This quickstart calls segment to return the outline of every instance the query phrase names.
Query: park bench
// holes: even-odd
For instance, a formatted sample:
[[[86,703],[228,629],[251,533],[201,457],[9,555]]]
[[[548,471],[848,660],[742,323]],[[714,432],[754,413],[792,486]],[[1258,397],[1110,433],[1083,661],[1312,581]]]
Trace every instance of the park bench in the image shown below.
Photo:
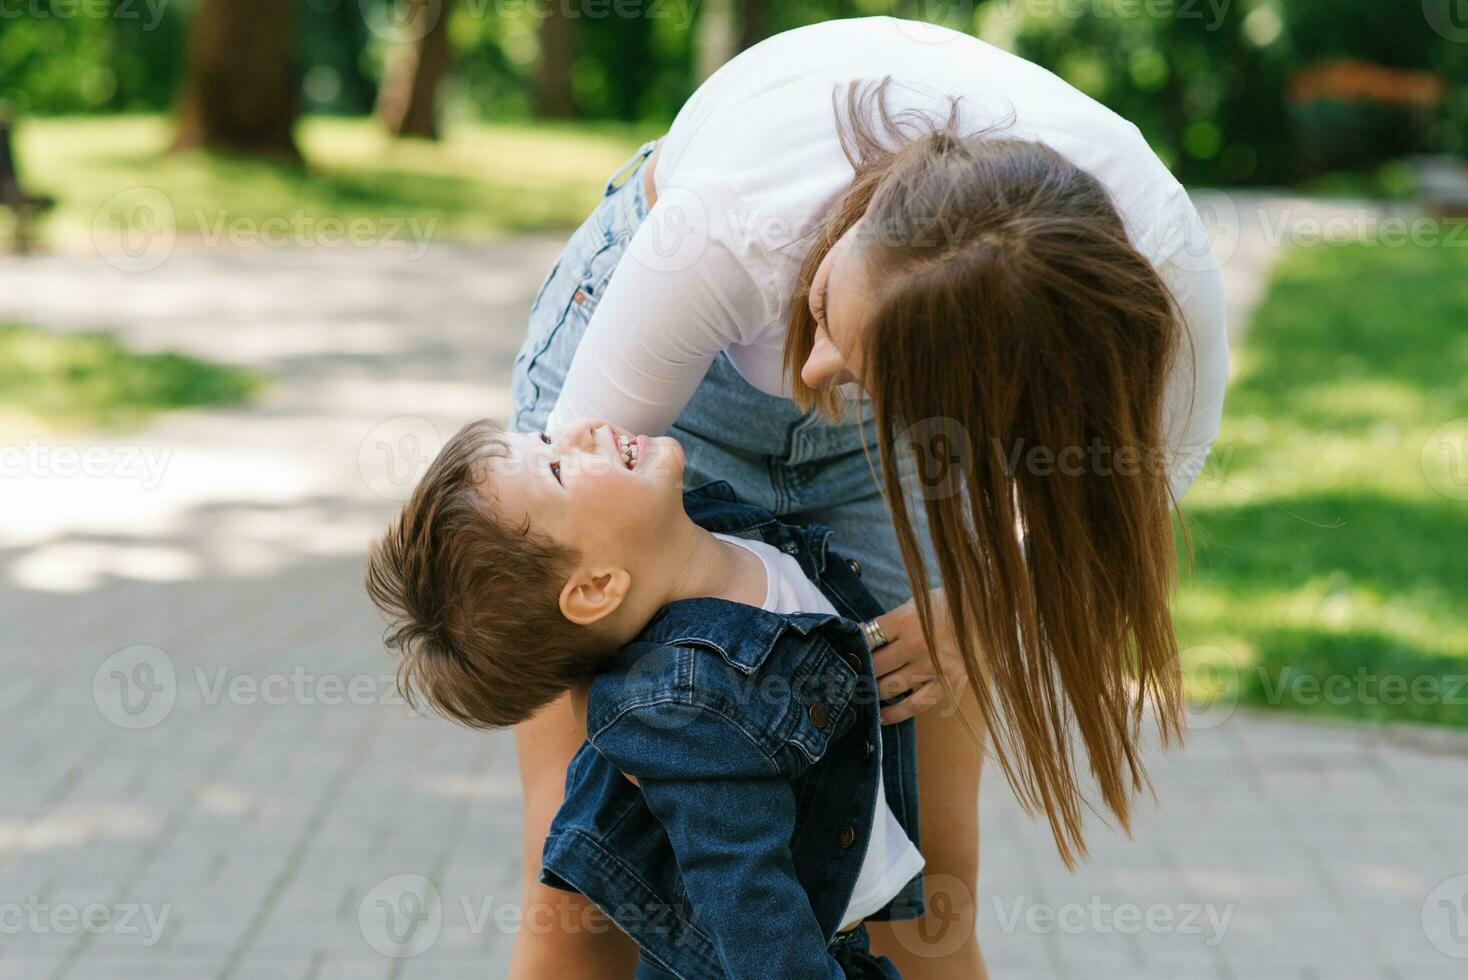
[[[14,248],[17,253],[24,254],[31,248],[34,221],[55,206],[55,199],[48,196],[33,194],[22,188],[15,162],[12,144],[12,127],[8,118],[0,115],[0,206],[11,211],[14,216]]]

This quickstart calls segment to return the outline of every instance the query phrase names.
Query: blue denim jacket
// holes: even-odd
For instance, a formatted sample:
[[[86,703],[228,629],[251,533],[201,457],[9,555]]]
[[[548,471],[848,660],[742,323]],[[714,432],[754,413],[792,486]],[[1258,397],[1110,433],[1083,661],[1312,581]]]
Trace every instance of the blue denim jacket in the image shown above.
[[[711,531],[764,541],[791,555],[843,616],[778,614],[712,597],[668,604],[591,684],[587,713],[588,740],[569,765],[564,801],[543,847],[541,881],[584,894],[639,943],[644,961],[685,980],[847,977],[877,975],[850,967],[851,933],[838,935],[874,821],[879,764],[890,808],[915,843],[918,838],[915,733],[912,721],[881,727],[870,655],[856,621],[882,612],[859,580],[859,568],[829,550],[829,529],[781,524],[769,512],[737,503],[727,485],[717,481],[686,493],[685,506],[692,520]],[[923,912],[920,875],[874,919],[915,918]]]

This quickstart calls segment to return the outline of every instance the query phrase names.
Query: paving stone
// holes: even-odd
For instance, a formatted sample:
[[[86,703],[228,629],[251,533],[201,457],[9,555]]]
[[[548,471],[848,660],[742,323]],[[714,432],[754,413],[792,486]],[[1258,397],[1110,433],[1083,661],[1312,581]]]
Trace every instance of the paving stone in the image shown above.
[[[470,416],[507,414],[509,363],[521,340],[525,310],[559,243],[537,238],[482,247],[434,246],[422,260],[364,250],[180,250],[156,271],[131,275],[80,257],[0,258],[0,318],[66,330],[111,329],[135,349],[174,349],[254,367],[273,381],[257,404],[173,414],[128,437],[34,437],[43,446],[149,447],[169,453],[161,482],[148,488],[117,474],[90,483],[40,475],[18,481],[0,517],[0,663],[9,678],[0,695],[6,757],[0,805],[0,907],[19,908],[34,894],[51,903],[168,906],[172,912],[155,947],[116,931],[87,936],[29,929],[0,945],[0,978],[427,978],[504,975],[519,881],[519,791],[511,736],[465,732],[433,717],[412,717],[392,696],[392,660],[380,649],[381,623],[360,590],[363,548],[398,505],[375,492],[358,450],[386,423],[421,417],[442,439]],[[1019,811],[999,778],[984,782],[981,932],[995,977],[1052,979],[1289,980],[1462,977],[1461,964],[1434,947],[1422,928],[1423,901],[1435,886],[1468,870],[1468,844],[1461,833],[1468,769],[1455,742],[1416,745],[1381,732],[1238,713],[1168,756],[1150,752],[1160,805],[1137,814],[1134,839],[1095,829],[1090,863],[1073,875],[1055,858],[1049,832]],[[403,959],[374,949],[362,911],[375,886],[400,874],[433,880],[441,898],[437,938],[419,955]],[[1266,235],[1276,202],[1232,194],[1242,231],[1225,269],[1234,335],[1242,331],[1272,257]],[[159,649],[173,704],[141,729],[108,696],[105,661],[137,643]],[[1038,904],[1070,916],[1071,927],[1038,931],[1014,915]],[[1198,908],[1228,917],[1219,937],[1181,925]],[[1169,923],[1128,932],[1115,917],[1125,904]],[[365,684],[365,699],[332,699],[322,681]]]

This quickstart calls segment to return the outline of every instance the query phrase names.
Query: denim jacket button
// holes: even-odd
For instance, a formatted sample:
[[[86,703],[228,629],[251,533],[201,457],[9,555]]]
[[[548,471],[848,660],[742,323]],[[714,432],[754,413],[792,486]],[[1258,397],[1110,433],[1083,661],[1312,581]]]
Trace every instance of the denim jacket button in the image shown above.
[[[873,744],[870,740],[866,740],[864,746],[866,760],[870,761],[875,756],[875,748]]]
[[[847,560],[849,566],[854,574],[859,578],[862,574],[862,567],[859,561],[853,558]]]
[[[817,702],[810,705],[808,709],[808,716],[811,722],[817,729],[821,729],[825,728],[829,720],[829,710],[825,704]]]
[[[850,824],[846,824],[840,829],[838,840],[838,844],[841,849],[849,849],[855,842],[857,836],[855,828]]]
[[[862,662],[858,656],[850,651],[842,652],[842,658],[847,665],[860,676],[863,672],[863,667]]]

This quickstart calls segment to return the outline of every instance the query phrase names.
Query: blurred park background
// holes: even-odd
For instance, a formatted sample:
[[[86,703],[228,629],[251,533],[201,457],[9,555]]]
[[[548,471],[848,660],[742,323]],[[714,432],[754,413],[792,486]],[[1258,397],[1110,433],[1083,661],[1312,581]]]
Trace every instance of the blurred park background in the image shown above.
[[[1215,948],[1159,936],[1014,927],[999,904],[983,913],[1003,976],[1452,977],[1468,956],[1468,863],[1460,828],[1468,784],[1468,26],[1463,0],[343,0],[0,0],[0,629],[9,790],[0,796],[0,908],[146,902],[179,910],[156,947],[118,929],[22,928],[23,946],[0,946],[0,977],[159,975],[159,950],[180,976],[499,976],[509,935],[449,896],[514,903],[518,790],[508,737],[469,735],[395,705],[378,622],[360,594],[361,555],[440,441],[471,415],[506,416],[509,371],[536,285],[613,170],[642,142],[661,133],[698,82],[740,50],[775,32],[834,17],[891,14],[946,24],[1035,60],[1135,123],[1200,204],[1229,292],[1234,376],[1214,456],[1183,504],[1191,552],[1175,606],[1193,708],[1193,749],[1158,771],[1163,814],[1131,844],[1102,842],[1092,871],[1070,878],[995,784],[985,788],[985,882],[1032,903],[1128,893],[1140,904],[1233,903],[1242,922]],[[409,898],[441,901],[434,936],[421,950],[374,915]]]
[[[1368,704],[1350,694],[1310,704],[1271,695],[1262,679],[1290,667],[1373,670],[1386,664],[1406,679],[1460,668],[1468,653],[1462,495],[1435,491],[1416,459],[1436,429],[1464,415],[1468,177],[1468,24],[1456,3],[1392,4],[1303,0],[1000,0],[938,3],[609,0],[581,4],[538,0],[10,0],[0,20],[0,96],[13,120],[10,239],[54,252],[100,251],[144,267],[151,251],[194,245],[474,242],[572,228],[593,204],[605,175],[641,141],[659,134],[700,80],[735,52],[771,33],[832,17],[897,12],[972,32],[1045,65],[1138,125],[1161,156],[1188,185],[1226,190],[1203,209],[1224,236],[1217,251],[1238,248],[1238,222],[1253,219],[1267,247],[1288,251],[1244,346],[1214,473],[1187,501],[1198,526],[1198,573],[1187,582],[1179,612],[1191,644],[1218,649],[1199,659],[1196,683],[1208,689],[1218,657],[1265,668],[1246,672],[1239,695],[1277,707],[1468,724],[1464,704]],[[125,423],[159,407],[246,397],[260,379],[188,361],[140,362],[105,338],[50,337],[18,322],[0,332],[1,405],[49,424]],[[1262,212],[1257,189],[1344,202],[1327,216],[1300,205]],[[1463,464],[1445,454],[1441,476],[1456,488]],[[1461,452],[1456,428],[1438,436],[1442,454]]]

